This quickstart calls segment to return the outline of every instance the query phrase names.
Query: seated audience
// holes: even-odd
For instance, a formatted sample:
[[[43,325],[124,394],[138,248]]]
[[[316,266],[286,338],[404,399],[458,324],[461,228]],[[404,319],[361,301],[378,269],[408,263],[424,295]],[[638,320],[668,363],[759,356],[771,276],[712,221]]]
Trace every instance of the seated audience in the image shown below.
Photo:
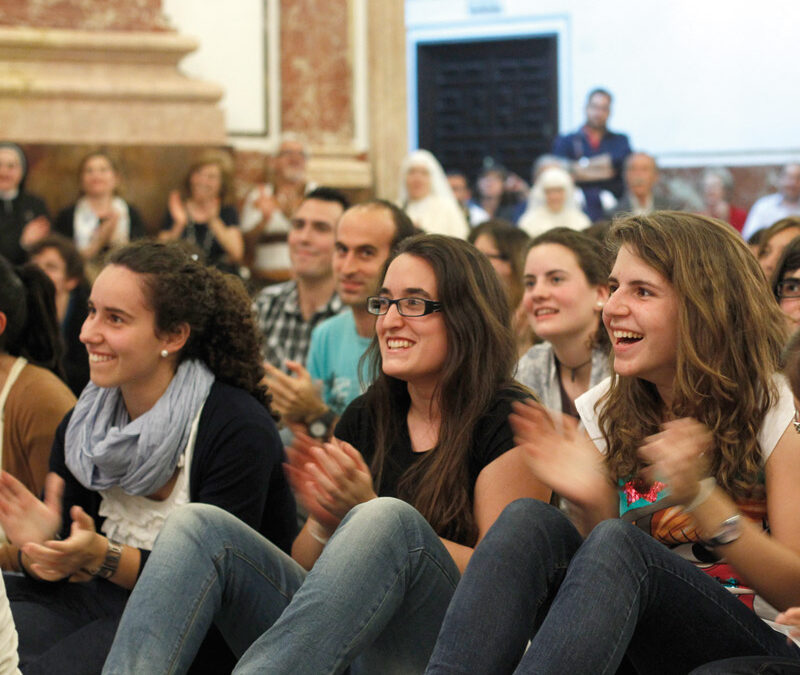
[[[493,219],[500,219],[516,223],[525,208],[524,195],[527,191],[527,184],[515,174],[510,174],[507,169],[488,157],[484,162],[484,166],[477,180],[478,202],[481,208]]]
[[[170,193],[167,212],[159,238],[163,241],[186,240],[201,250],[206,263],[228,272],[237,272],[244,255],[244,241],[238,225],[238,215],[234,206],[228,203],[231,196],[232,170],[229,158],[218,152],[204,154],[189,169],[182,190],[175,190]]]
[[[528,249],[524,270],[524,306],[534,333],[544,341],[533,346],[519,361],[516,378],[534,392],[544,406],[578,418],[574,400],[609,375],[609,339],[601,320],[604,305],[608,298],[608,274],[610,266],[602,248],[589,235],[558,227],[534,238]]]
[[[20,546],[24,577],[5,577],[19,634],[22,669],[27,673],[71,673],[100,671],[119,618],[167,515],[187,501],[213,504],[288,550],[296,530],[294,500],[281,468],[284,452],[268,407],[268,396],[260,382],[262,371],[249,299],[241,282],[191,259],[180,245],[140,241],[115,250],[92,287],[88,316],[80,336],[89,353],[92,380],[57,430],[43,502],[5,471],[0,479],[0,521],[10,541]],[[218,673],[220,664],[210,655],[208,671]]]
[[[58,214],[53,227],[55,231],[74,241],[84,259],[90,262],[95,271],[99,271],[102,255],[111,248],[120,246],[145,235],[145,227],[139,212],[118,195],[120,176],[118,168],[108,153],[96,151],[85,156],[79,164],[78,179],[80,195],[76,203],[64,209]]]
[[[30,250],[31,262],[37,265],[48,275],[55,288],[55,307],[61,335],[66,349],[63,359],[66,383],[77,397],[89,380],[89,363],[86,349],[79,338],[81,329],[88,312],[88,298],[90,288],[84,274],[84,262],[74,243],[60,234],[51,234],[33,245]]]
[[[648,154],[641,152],[634,152],[627,157],[624,164],[624,174],[625,192],[609,216],[625,215],[629,214],[640,215],[650,214],[654,211],[670,208],[669,200],[661,196],[655,189],[659,180],[659,173],[655,158]]]
[[[457,202],[441,166],[434,156],[428,150],[416,150],[408,155],[403,161],[401,168],[401,180],[398,203],[408,215],[416,227],[427,233],[447,235],[465,239],[468,231],[468,223]]]
[[[518,355],[524,354],[533,343],[534,338],[523,303],[523,283],[522,278],[526,248],[529,239],[525,232],[515,227],[506,221],[492,219],[471,230],[468,240],[489,259],[505,289],[512,315],[512,329],[516,338]]]
[[[414,234],[414,227],[408,216],[396,206],[381,199],[352,206],[342,216],[336,228],[336,244],[333,265],[338,295],[346,309],[325,321],[313,328],[306,370],[301,363],[289,361],[287,365],[295,376],[291,377],[268,363],[266,383],[272,396],[272,407],[283,419],[303,426],[303,431],[313,437],[328,440],[336,422],[353,399],[362,394],[370,382],[365,368],[359,366],[361,358],[371,343],[375,333],[375,316],[368,311],[367,299],[376,293],[389,255],[402,240]]]
[[[777,221],[792,216],[800,216],[800,163],[795,163],[786,164],[780,175],[778,192],[762,197],[755,202],[750,210],[741,235],[748,241],[758,231],[769,227]]]
[[[266,181],[254,187],[247,195],[242,208],[241,223],[246,252],[246,261],[256,282],[266,284],[287,281],[291,276],[292,266],[287,238],[290,230],[290,220],[305,196],[318,186],[307,179],[306,167],[309,154],[307,147],[298,136],[288,133],[283,135],[278,150],[266,167]]]
[[[574,193],[574,184],[571,177],[564,169],[557,167],[549,167],[540,173],[530,192],[527,209],[519,219],[518,226],[530,236],[534,237],[556,227],[564,227],[574,230],[585,230],[591,223],[588,216],[575,206]]]
[[[459,170],[448,170],[446,175],[448,182],[459,205],[470,227],[474,227],[488,220],[490,215],[483,209],[474,201],[468,178],[465,173]]]
[[[2,459],[2,470],[11,474],[28,490],[39,495],[45,483],[51,448],[56,430],[62,418],[74,405],[75,397],[59,377],[61,373],[60,363],[63,350],[56,321],[53,297],[53,287],[46,275],[33,264],[15,268],[0,256],[0,455]],[[10,545],[0,529],[0,569],[18,570],[17,549]]]
[[[427,672],[615,673],[625,660],[638,673],[684,673],[712,660],[745,655],[799,657],[800,651],[761,619],[800,602],[799,437],[793,424],[794,400],[785,379],[777,371],[785,334],[783,320],[757,264],[738,235],[719,221],[675,211],[623,218],[613,226],[609,238],[617,253],[609,281],[611,294],[602,314],[612,342],[614,375],[575,400],[586,435],[573,422],[532,403],[517,404],[511,422],[519,448],[540,480],[571,502],[569,516],[548,505],[524,499],[506,508],[476,549],[447,613]]]
[[[8,142],[0,142],[0,254],[14,264],[23,264],[27,259],[26,250],[36,241],[47,235],[50,230],[49,215],[44,201],[37,196],[25,191],[24,186],[28,168],[25,154],[17,144]]]
[[[767,280],[771,278],[785,247],[796,237],[800,235],[800,217],[788,217],[779,221],[762,231],[759,241],[756,256]]]
[[[262,341],[262,351],[266,364],[290,373],[287,361],[305,365],[312,330],[315,326],[341,311],[343,302],[335,292],[336,283],[332,265],[334,250],[336,224],[350,203],[340,191],[320,186],[307,195],[292,216],[287,240],[293,280],[265,287],[254,298],[254,310]]]
[[[747,215],[746,210],[733,206],[730,202],[733,195],[734,185],[733,177],[730,171],[723,167],[716,167],[705,170],[702,180],[702,192],[704,208],[701,214],[727,222],[739,232],[742,232]]]
[[[335,442],[311,448],[309,438],[292,449],[290,476],[311,514],[293,547],[293,560],[218,509],[190,505],[171,517],[134,591],[106,665],[105,673],[184,673],[207,627],[214,621],[239,657],[239,672],[304,673],[339,673],[352,664],[354,671],[374,673],[418,673],[423,671],[448,602],[476,545],[503,505],[522,495],[549,498],[521,464],[506,420],[512,403],[529,397],[511,376],[516,358],[503,289],[486,258],[465,242],[432,234],[405,239],[391,258],[378,295],[369,299],[370,311],[379,317],[370,353],[375,382],[365,394],[351,403],[337,426]]]

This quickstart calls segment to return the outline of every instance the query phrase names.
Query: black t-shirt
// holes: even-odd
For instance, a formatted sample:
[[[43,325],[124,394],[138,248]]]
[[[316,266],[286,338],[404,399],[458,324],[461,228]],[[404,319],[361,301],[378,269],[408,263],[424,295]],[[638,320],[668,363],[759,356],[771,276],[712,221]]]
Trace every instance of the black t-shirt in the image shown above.
[[[468,458],[469,465],[468,470],[469,490],[471,495],[481,470],[498,457],[515,446],[512,430],[508,422],[512,402],[529,396],[520,391],[508,388],[499,391],[488,411],[476,424],[473,443]],[[368,404],[369,392],[352,401],[342,415],[335,429],[335,437],[354,445],[370,466],[374,453],[375,430]],[[398,483],[403,474],[417,462],[426,453],[413,451],[405,418],[408,410],[406,402],[402,415],[403,420],[398,434],[385,459],[382,478],[378,491],[380,496],[396,497]]]

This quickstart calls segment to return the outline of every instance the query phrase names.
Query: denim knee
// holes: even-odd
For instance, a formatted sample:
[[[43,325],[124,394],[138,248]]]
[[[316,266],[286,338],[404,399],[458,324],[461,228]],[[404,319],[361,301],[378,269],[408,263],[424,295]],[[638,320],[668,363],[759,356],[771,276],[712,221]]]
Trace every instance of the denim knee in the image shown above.
[[[543,539],[562,542],[575,551],[582,544],[582,538],[573,524],[560,510],[547,503],[535,499],[523,498],[514,501],[507,505],[495,522],[490,531],[496,536],[508,536],[510,541],[516,541],[516,545],[523,541],[523,546],[537,546]]]
[[[430,527],[420,513],[412,506],[406,502],[399,499],[388,497],[381,497],[362,503],[352,508],[343,521],[342,525],[348,524],[350,530],[355,530],[372,536],[384,534],[394,536],[401,533],[417,530],[421,527]]]
[[[190,503],[181,506],[170,513],[155,541],[156,546],[160,543],[161,547],[168,546],[173,549],[178,546],[207,544],[212,535],[218,532],[218,524],[224,531],[225,527],[224,523],[227,519],[235,518],[222,509],[212,505],[197,503]]]

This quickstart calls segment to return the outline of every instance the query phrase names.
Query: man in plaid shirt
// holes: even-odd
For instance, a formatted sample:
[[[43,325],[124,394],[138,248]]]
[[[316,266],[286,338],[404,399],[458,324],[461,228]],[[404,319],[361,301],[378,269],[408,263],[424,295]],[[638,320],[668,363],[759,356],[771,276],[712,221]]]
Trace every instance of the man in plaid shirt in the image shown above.
[[[262,348],[265,361],[289,374],[287,360],[304,364],[309,346],[311,331],[320,322],[338,313],[342,308],[342,303],[335,291],[335,281],[332,268],[336,223],[349,204],[345,196],[337,190],[321,186],[308,194],[292,217],[288,241],[294,280],[266,287],[254,299],[254,309],[259,327],[264,337]]]

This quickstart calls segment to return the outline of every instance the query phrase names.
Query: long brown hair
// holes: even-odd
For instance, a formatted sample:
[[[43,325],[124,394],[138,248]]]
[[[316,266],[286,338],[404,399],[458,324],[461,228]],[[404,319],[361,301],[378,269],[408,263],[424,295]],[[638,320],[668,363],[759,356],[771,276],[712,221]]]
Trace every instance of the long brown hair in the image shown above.
[[[606,459],[612,475],[616,480],[634,477],[643,467],[636,450],[645,437],[656,432],[665,419],[691,416],[709,427],[716,443],[711,469],[719,484],[734,498],[744,499],[762,496],[759,433],[765,414],[778,395],[772,377],[777,370],[785,335],[783,319],[757,262],[739,236],[725,223],[706,217],[679,212],[660,211],[648,216],[631,216],[615,222],[609,234],[609,243],[617,251],[624,245],[669,281],[679,299],[678,340],[672,402],[667,410],[654,385],[636,377],[613,376],[609,392],[600,401],[599,423],[608,447]]]
[[[530,394],[514,382],[512,374],[516,363],[516,347],[510,327],[510,312],[503,287],[487,258],[465,241],[439,235],[418,235],[402,241],[387,263],[403,253],[425,260],[434,269],[448,341],[447,353],[434,396],[441,414],[438,442],[433,450],[424,454],[399,480],[398,496],[416,507],[439,535],[467,545],[474,545],[478,532],[473,513],[473,496],[469,487],[469,455],[475,436],[477,423],[504,392],[512,399]],[[379,343],[376,335],[367,352],[374,383],[366,395],[367,406],[375,426],[375,452],[371,467],[378,491],[388,450],[405,422],[410,400],[405,382],[383,373]]]

